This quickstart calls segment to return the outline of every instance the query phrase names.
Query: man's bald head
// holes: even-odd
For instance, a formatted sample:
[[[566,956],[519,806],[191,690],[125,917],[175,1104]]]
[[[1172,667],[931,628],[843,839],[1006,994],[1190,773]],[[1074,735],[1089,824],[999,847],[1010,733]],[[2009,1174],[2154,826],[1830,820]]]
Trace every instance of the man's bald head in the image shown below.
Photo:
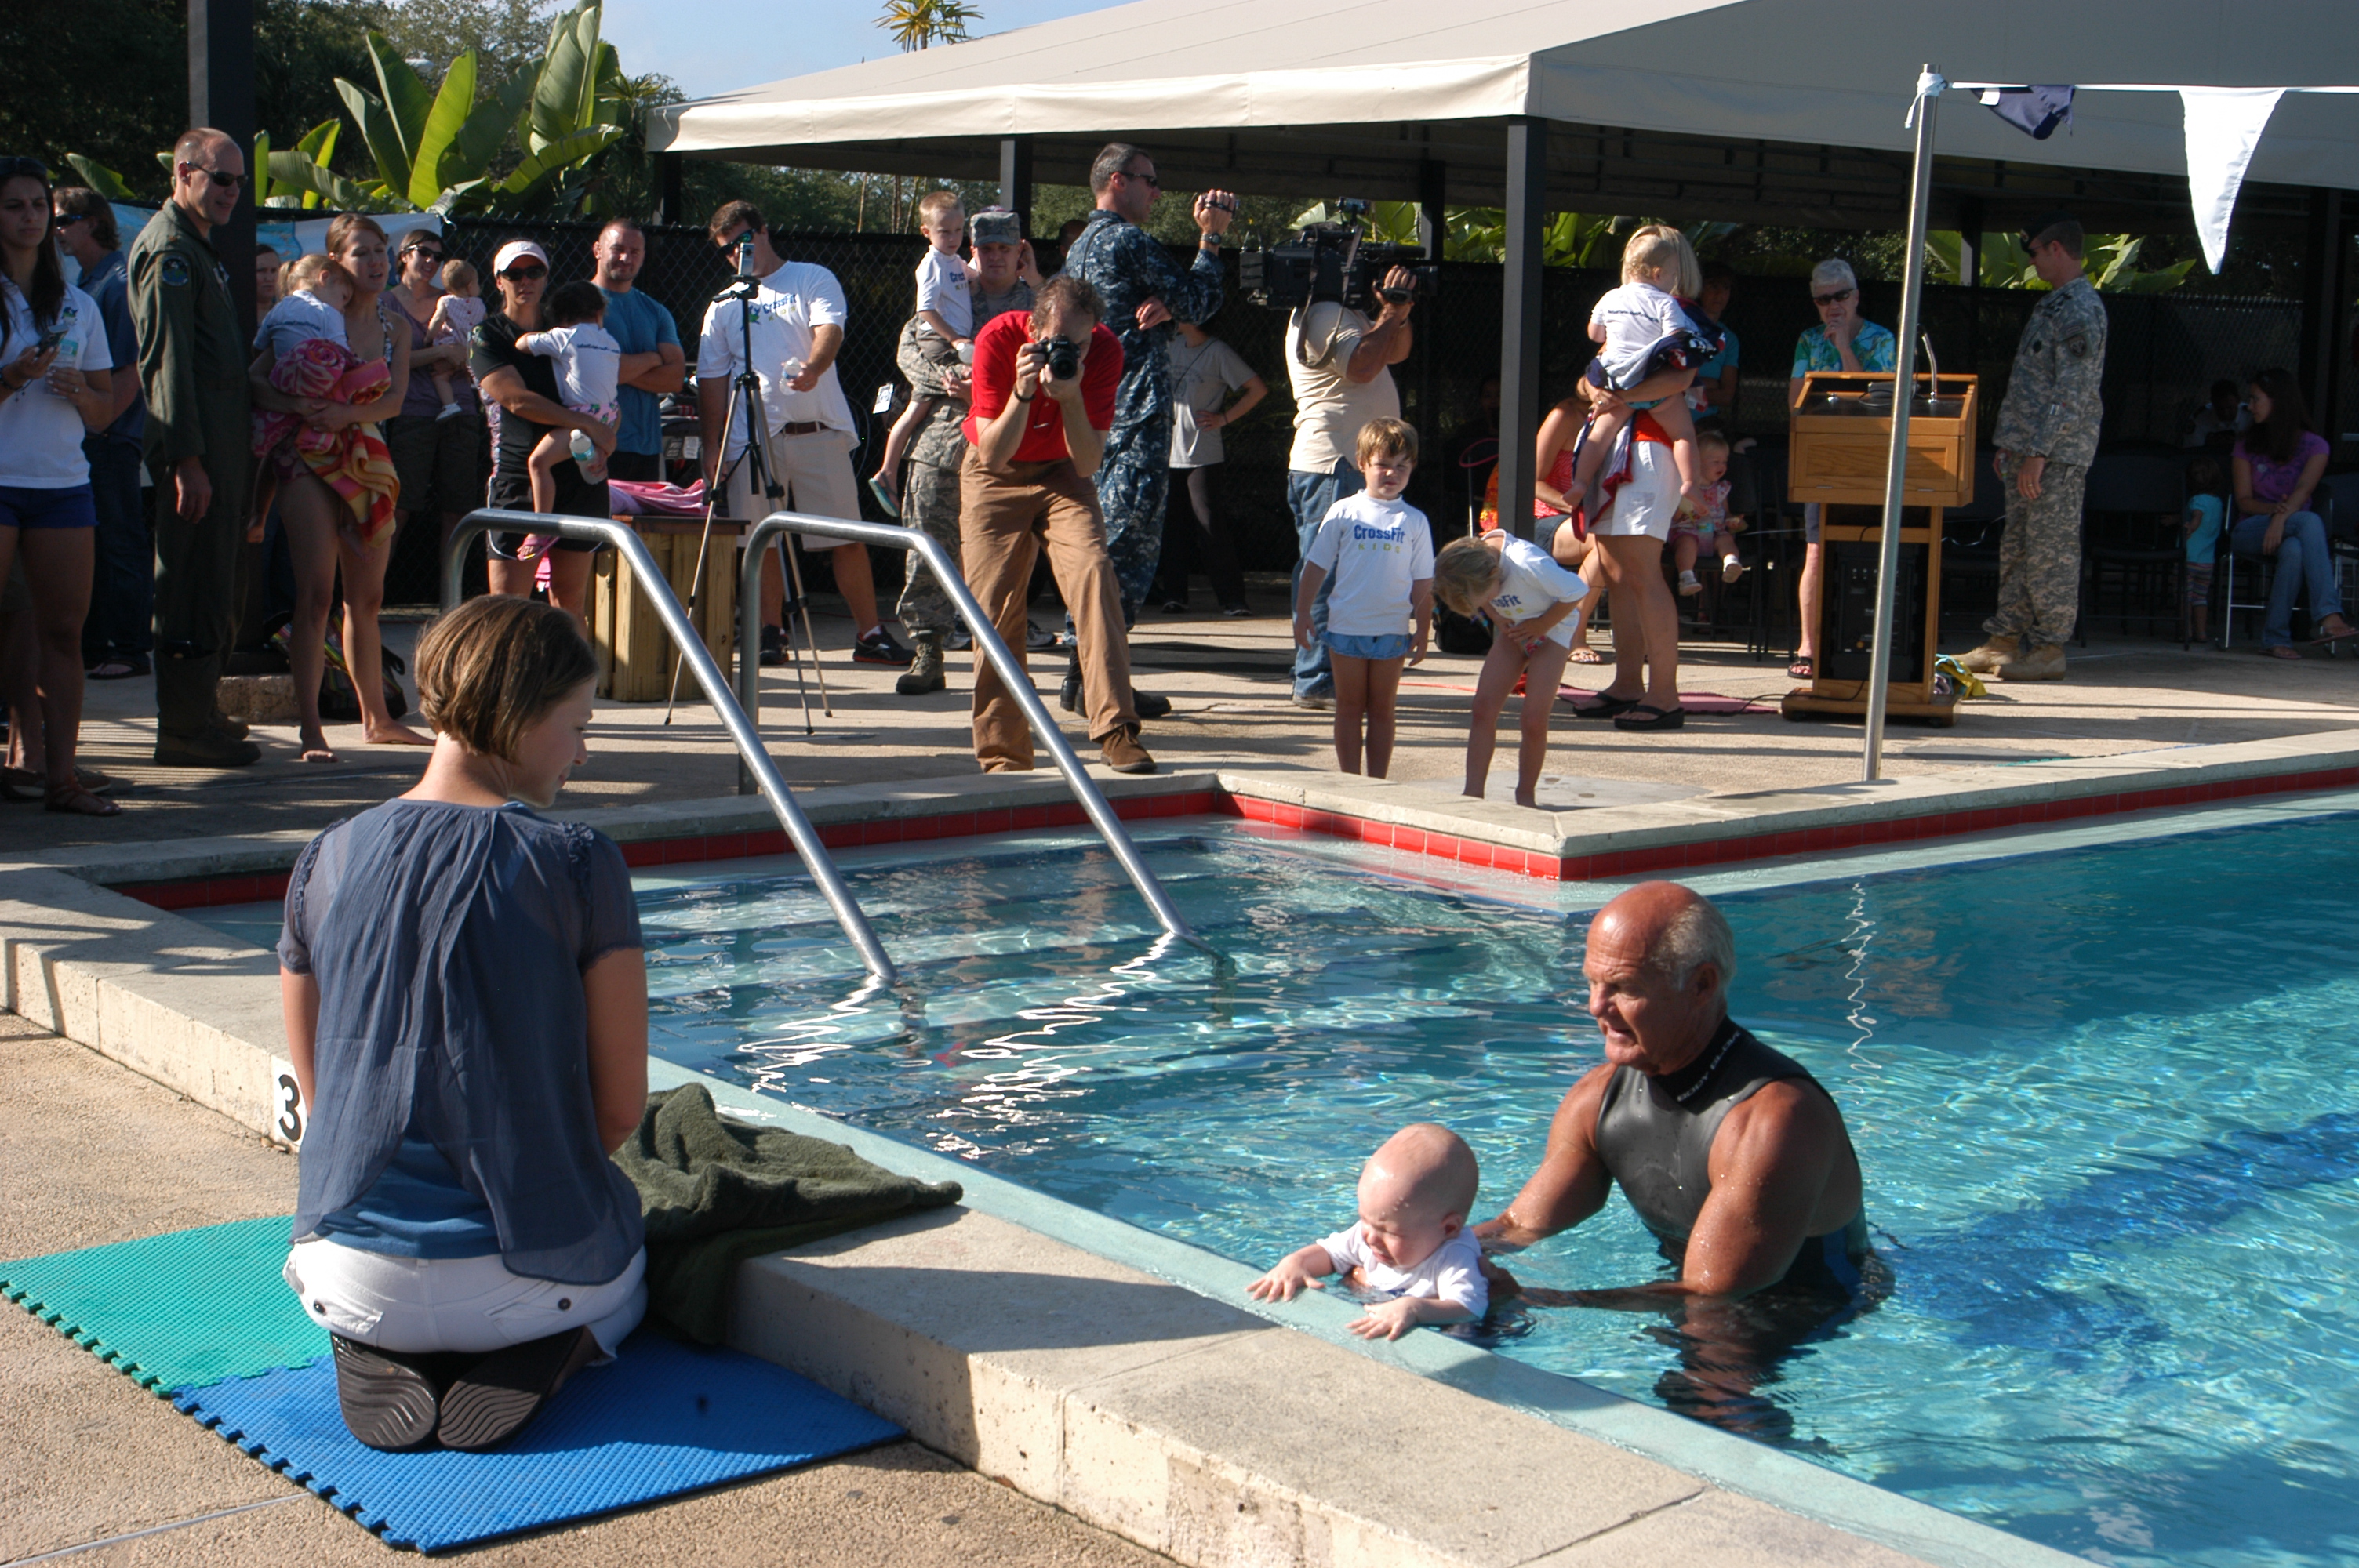
[[[1685,989],[1701,967],[1711,966],[1718,990],[1724,996],[1737,970],[1734,937],[1724,917],[1709,900],[1682,884],[1659,880],[1636,885],[1607,903],[1593,922],[1591,940],[1596,942],[1603,929],[1644,952],[1647,964],[1668,977],[1675,989]]]
[[[212,226],[226,222],[241,197],[245,167],[243,154],[237,143],[222,131],[210,127],[195,127],[184,133],[175,145],[172,156],[172,200],[209,232]]]

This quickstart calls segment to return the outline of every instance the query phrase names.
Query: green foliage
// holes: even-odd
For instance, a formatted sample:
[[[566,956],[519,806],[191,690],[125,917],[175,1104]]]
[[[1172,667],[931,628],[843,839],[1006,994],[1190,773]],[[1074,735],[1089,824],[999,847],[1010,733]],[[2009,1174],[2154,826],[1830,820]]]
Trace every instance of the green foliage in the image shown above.
[[[971,25],[982,20],[982,12],[962,0],[888,0],[876,25],[889,33],[904,52],[923,49],[933,44],[963,41],[968,38]]]
[[[117,172],[79,154],[67,154],[67,161],[80,175],[84,185],[107,200],[135,200],[134,194]]]
[[[2092,235],[2085,240],[2084,267],[2093,286],[2102,292],[2149,294],[2171,291],[2186,282],[2196,262],[2192,256],[2157,269],[2142,269],[2137,264],[2147,243],[2142,237],[2122,234]],[[1976,258],[1977,283],[1984,287],[2044,290],[2049,287],[2040,280],[2017,234],[1985,233]],[[1962,235],[1953,231],[1933,231],[1927,237],[1927,275],[1930,282],[1962,283]]]

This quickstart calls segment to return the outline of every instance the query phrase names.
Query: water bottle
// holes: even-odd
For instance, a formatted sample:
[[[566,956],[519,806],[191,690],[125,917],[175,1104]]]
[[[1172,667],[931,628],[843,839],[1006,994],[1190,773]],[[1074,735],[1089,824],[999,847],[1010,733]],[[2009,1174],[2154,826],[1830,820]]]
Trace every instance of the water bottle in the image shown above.
[[[577,428],[571,432],[569,442],[570,449],[586,481],[596,482],[601,477],[596,447],[587,433]]]

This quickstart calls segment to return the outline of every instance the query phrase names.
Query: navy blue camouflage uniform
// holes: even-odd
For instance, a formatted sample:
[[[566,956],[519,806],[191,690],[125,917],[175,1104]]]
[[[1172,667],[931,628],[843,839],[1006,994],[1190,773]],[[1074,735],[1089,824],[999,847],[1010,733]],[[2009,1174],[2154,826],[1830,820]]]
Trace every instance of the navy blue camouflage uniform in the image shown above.
[[[1216,249],[1201,249],[1186,271],[1176,265],[1167,246],[1109,210],[1098,209],[1065,253],[1063,271],[1091,285],[1105,303],[1104,323],[1120,340],[1125,355],[1114,420],[1094,480],[1105,522],[1107,546],[1121,589],[1126,621],[1147,596],[1160,557],[1167,493],[1172,406],[1166,351],[1176,329],[1168,322],[1143,330],[1136,323],[1136,309],[1152,299],[1160,299],[1175,319],[1201,322],[1217,313],[1223,300],[1223,273]]]

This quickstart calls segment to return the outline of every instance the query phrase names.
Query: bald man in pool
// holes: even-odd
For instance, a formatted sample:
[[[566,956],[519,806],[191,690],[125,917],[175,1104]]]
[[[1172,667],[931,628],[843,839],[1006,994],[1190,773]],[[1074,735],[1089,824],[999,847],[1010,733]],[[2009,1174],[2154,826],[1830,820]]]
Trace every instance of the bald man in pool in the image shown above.
[[[1517,1250],[1595,1216],[1616,1183],[1680,1272],[1678,1280],[1576,1293],[1581,1304],[1634,1310],[1744,1299],[1770,1287],[1812,1287],[1852,1295],[1868,1251],[1860,1164],[1834,1101],[1799,1064],[1764,1045],[1728,1016],[1725,993],[1736,969],[1734,935],[1712,903],[1677,883],[1656,881],[1631,888],[1602,909],[1589,928],[1583,969],[1606,1060],[1576,1081],[1556,1112],[1543,1162],[1507,1209],[1475,1230],[1490,1252]]]

